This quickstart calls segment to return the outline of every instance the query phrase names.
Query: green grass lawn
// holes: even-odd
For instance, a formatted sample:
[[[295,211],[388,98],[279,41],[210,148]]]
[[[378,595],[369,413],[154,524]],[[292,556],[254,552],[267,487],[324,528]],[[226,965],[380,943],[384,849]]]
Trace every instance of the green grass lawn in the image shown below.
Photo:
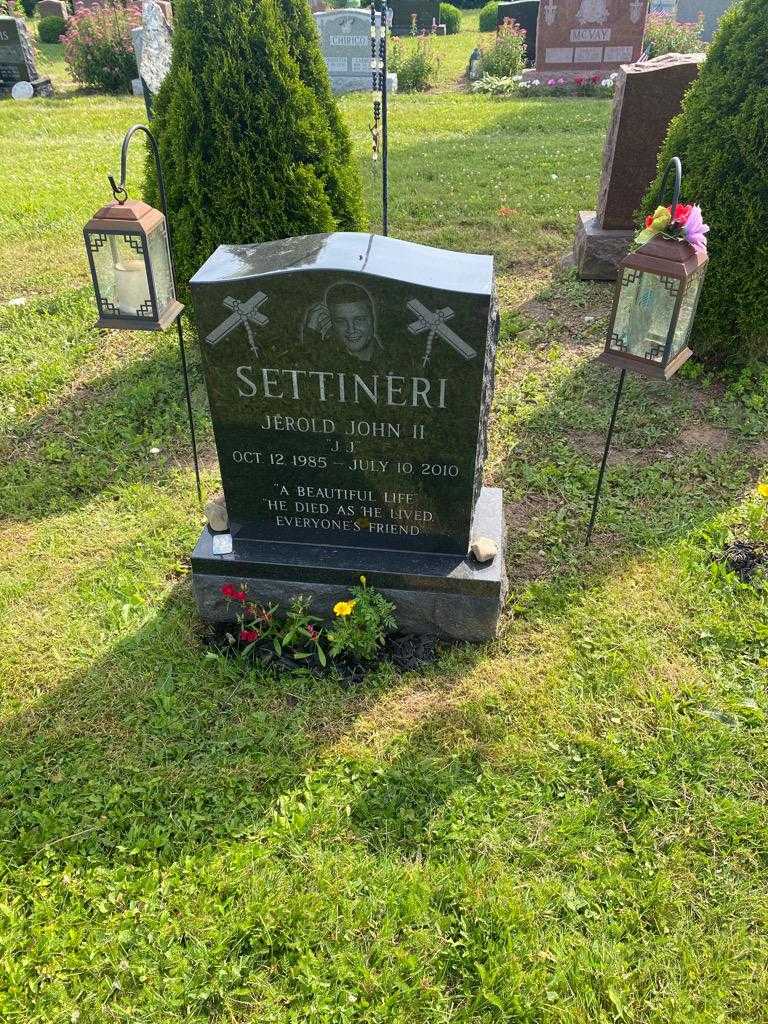
[[[82,224],[110,197],[105,174],[117,171],[123,131],[144,116],[141,100],[90,96],[70,87],[58,99],[0,106],[0,1019],[17,1024],[221,1022],[627,1024],[751,1024],[768,1019],[768,747],[766,743],[767,590],[713,570],[710,551],[758,505],[753,491],[768,458],[765,378],[755,374],[722,381],[693,371],[665,386],[629,380],[595,542],[585,551],[583,537],[616,377],[594,360],[602,345],[610,288],[580,283],[556,268],[570,243],[578,210],[593,205],[610,105],[603,100],[497,101],[465,94],[447,82],[426,96],[396,96],[391,107],[392,232],[405,238],[495,254],[504,314],[487,480],[506,489],[511,594],[497,642],[447,651],[427,673],[401,676],[383,668],[354,690],[296,675],[278,679],[205,658],[188,580],[188,557],[199,528],[174,335],[97,333],[81,238]],[[374,226],[379,202],[368,153],[369,96],[341,100],[358,151]],[[205,453],[205,487],[218,480],[202,381],[194,359],[194,397]],[[470,32],[439,43],[459,49],[475,45]],[[45,55],[59,83],[65,74],[55,49]],[[132,183],[139,194],[141,161],[136,147]]]

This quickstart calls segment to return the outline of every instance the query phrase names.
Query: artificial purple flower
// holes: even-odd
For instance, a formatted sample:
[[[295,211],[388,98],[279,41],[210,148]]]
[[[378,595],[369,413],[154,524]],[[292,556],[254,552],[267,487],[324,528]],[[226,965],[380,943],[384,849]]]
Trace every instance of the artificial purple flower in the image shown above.
[[[689,215],[684,225],[684,234],[686,239],[697,251],[704,252],[707,250],[707,246],[706,233],[709,232],[709,226],[704,223],[701,208],[697,205],[693,205]]]

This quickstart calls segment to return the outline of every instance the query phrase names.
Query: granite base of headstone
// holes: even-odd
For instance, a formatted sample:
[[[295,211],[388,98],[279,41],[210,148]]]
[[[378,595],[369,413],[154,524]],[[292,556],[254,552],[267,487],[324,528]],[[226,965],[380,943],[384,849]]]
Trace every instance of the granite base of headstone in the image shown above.
[[[512,0],[512,2],[500,2],[497,9],[497,31],[504,23],[509,18],[525,31],[526,64],[535,64],[537,28],[539,6],[539,0]]]
[[[22,81],[30,84],[34,97],[49,97],[53,95],[53,87],[50,79],[39,74],[36,64],[34,51],[27,32],[27,28],[23,19],[7,16],[0,16],[0,96],[10,96],[14,86]]]
[[[680,112],[683,96],[698,74],[705,54],[666,54],[648,61],[622,67],[616,85],[612,116],[603,152],[603,164],[596,211],[581,211],[577,223],[574,251],[579,275],[582,279],[615,280],[619,263],[628,252],[636,232],[635,218],[645,194],[657,171],[657,155],[666,135],[670,120]]]
[[[501,491],[482,486],[498,329],[498,314],[492,257],[445,251],[364,233],[334,233],[253,245],[220,247],[190,281],[229,524],[226,534],[204,529],[192,556],[192,582],[200,613],[207,621],[233,621],[236,611],[220,592],[227,581],[245,587],[252,601],[285,604],[298,595],[311,596],[314,613],[327,617],[361,575],[394,602],[401,630],[479,641],[494,636],[506,591],[505,532]],[[472,544],[491,553],[482,565],[469,553]]]

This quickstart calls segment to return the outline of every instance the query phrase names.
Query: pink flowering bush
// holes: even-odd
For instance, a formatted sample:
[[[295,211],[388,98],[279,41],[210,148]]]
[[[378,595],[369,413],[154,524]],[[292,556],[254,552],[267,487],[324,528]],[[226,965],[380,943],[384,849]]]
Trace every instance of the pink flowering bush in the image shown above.
[[[702,51],[705,47],[702,37],[704,29],[704,14],[700,13],[697,22],[678,22],[673,15],[664,13],[649,13],[646,24],[644,44],[651,58],[670,53],[689,53]]]
[[[129,91],[131,82],[138,74],[131,36],[131,29],[141,24],[141,12],[139,7],[108,4],[98,8],[83,9],[69,20],[67,32],[61,38],[64,48],[65,61],[75,79],[92,88],[114,94]]]
[[[482,52],[481,65],[482,74],[494,77],[511,77],[521,73],[525,65],[525,31],[512,18],[505,18],[497,33],[494,43]]]

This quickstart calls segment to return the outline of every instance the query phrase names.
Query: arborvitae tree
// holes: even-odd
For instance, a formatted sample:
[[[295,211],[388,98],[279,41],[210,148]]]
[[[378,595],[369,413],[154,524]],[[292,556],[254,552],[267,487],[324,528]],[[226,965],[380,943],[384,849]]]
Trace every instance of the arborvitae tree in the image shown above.
[[[672,155],[681,157],[683,168],[683,201],[699,204],[711,231],[708,235],[710,262],[693,331],[692,347],[699,356],[712,365],[737,365],[768,356],[768,0],[743,0],[724,15],[697,80],[685,96],[681,113],[672,121],[659,157],[660,175]],[[659,176],[644,200],[644,212],[650,212],[658,203]]]
[[[359,229],[366,222],[360,183],[352,157],[349,135],[336,108],[307,0],[177,0],[175,11],[172,65],[155,101],[152,129],[157,135],[165,181],[179,282],[181,288],[218,245],[257,242],[326,231]],[[147,165],[147,201],[157,206],[158,198],[151,158]]]

